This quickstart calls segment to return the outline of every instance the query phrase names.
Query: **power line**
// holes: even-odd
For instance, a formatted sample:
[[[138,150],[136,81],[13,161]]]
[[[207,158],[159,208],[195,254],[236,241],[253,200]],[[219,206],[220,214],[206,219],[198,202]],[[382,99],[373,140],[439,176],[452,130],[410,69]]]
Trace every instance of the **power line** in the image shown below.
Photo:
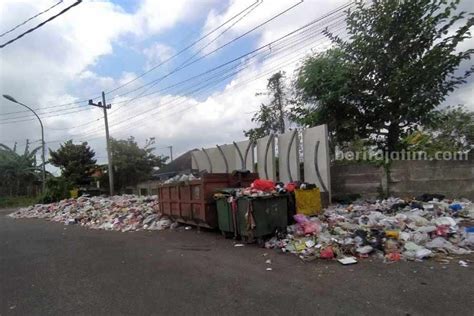
[[[161,109],[161,107],[158,108],[156,108],[148,110],[140,114],[138,114],[134,116],[121,121],[117,123],[112,124],[111,127],[115,127],[120,124],[128,122],[130,124],[135,124],[139,121],[131,122],[129,121],[141,115],[148,114],[150,113],[148,112],[155,111]],[[282,65],[280,65],[258,76],[257,77],[234,86],[232,87],[235,88],[244,85],[250,82],[252,82],[265,76],[275,71],[275,69],[278,69],[282,67]],[[238,71],[234,72],[236,73],[232,73],[224,78],[225,79],[234,75],[234,74],[240,72]],[[294,60],[291,61],[286,63],[285,62],[284,66],[288,65],[294,62]],[[185,110],[183,110],[170,114],[175,114],[183,112]],[[202,90],[200,89],[204,87],[202,87],[196,90],[197,91]],[[192,106],[188,107],[190,108],[184,109],[186,110],[191,108]],[[207,88],[208,85],[203,86]],[[156,114],[151,114],[152,116]],[[179,103],[182,104],[183,102]],[[156,122],[156,120],[153,121]]]
[[[172,56],[167,59],[131,80],[111,90],[106,91],[106,95],[107,94],[111,93],[121,88],[126,86],[144,76],[150,72],[178,56],[198,43],[211,35],[250,9],[249,13],[258,6],[264,0],[258,0],[253,3],[242,10],[215,28],[191,43]],[[38,108],[34,110],[46,109],[78,104],[88,102],[88,99],[86,99],[77,101],[53,106]],[[1,114],[6,115],[20,113],[29,112],[22,110],[11,112]],[[93,100],[94,100],[100,97],[94,97]],[[26,115],[30,117],[30,114]],[[220,35],[216,36],[219,37]]]
[[[118,95],[117,97],[123,96],[131,93],[141,89],[149,85],[149,87],[141,92],[136,96],[128,101],[126,104],[127,105],[148,91],[154,86],[158,83],[170,76],[191,65],[199,61],[216,52],[229,45],[259,28],[274,20],[284,14],[288,12],[300,4],[304,1],[301,1],[291,6],[268,19],[249,30],[240,35],[228,42],[220,46],[208,53],[186,64],[182,64],[164,76],[161,77],[145,84],[125,93]],[[118,110],[111,112],[111,116],[112,114]],[[223,31],[219,36],[223,34]],[[200,52],[204,49],[202,48]]]
[[[0,140],[0,144],[14,144],[16,143],[18,145],[26,144],[27,142],[25,141],[28,140],[28,144],[33,144],[39,142],[41,142],[41,139],[37,140],[29,140],[27,137],[26,140],[12,140],[13,139],[7,140]]]
[[[247,16],[257,8],[262,2],[261,2],[256,5],[256,6],[252,8],[236,21],[230,25],[230,26],[225,29],[217,36],[206,44],[206,45],[202,47],[194,54],[183,62],[180,66],[182,66],[191,60],[196,56],[200,54],[204,49],[208,47],[217,40],[224,34],[228,31]]]
[[[349,5],[345,5],[331,13],[329,13],[295,30],[278,39],[259,48],[253,51],[227,62],[205,72],[198,75],[201,76],[205,74],[215,70],[221,68],[225,65],[232,64],[230,63],[241,59],[244,57],[248,56],[256,51],[258,51],[266,47],[270,47],[276,43],[281,41],[281,40],[290,36],[303,29],[308,27],[325,18],[341,10],[345,9]],[[126,120],[113,124],[115,126],[120,124],[123,122],[128,121],[133,118],[128,117]],[[87,133],[76,134],[79,135],[84,135],[83,137],[88,134],[95,133],[95,131],[85,132]],[[135,116],[146,114],[145,112]],[[147,112],[154,110],[152,109],[146,111]],[[189,82],[189,79],[185,80]],[[202,87],[197,90],[202,89]]]
[[[297,6],[303,3],[303,1],[300,1],[268,19],[249,30],[240,35],[228,42],[218,47],[217,48],[193,61],[186,64],[178,67],[173,70],[164,76],[151,81],[128,92],[118,95],[119,96],[123,96],[131,93],[150,85],[153,86],[164,79],[178,72],[183,69],[188,67],[194,64],[212,54],[218,51],[240,39],[261,27],[265,25],[291,10]]]
[[[102,117],[100,117],[92,121],[77,125],[70,127],[58,128],[54,128],[48,127],[48,129],[53,130],[69,130],[84,126],[88,125],[92,123],[94,123],[101,120]]]
[[[91,109],[91,108],[86,107],[82,107],[82,109],[75,110],[71,111],[62,111],[60,115],[58,114],[48,115],[44,115],[40,118],[50,118],[57,117],[65,115],[77,113],[87,111]],[[19,119],[11,121],[7,120],[9,119],[0,120],[0,125],[10,124],[15,123],[25,122],[33,120],[35,119],[32,119],[27,118],[25,119]]]
[[[282,67],[286,66],[295,62],[297,60],[292,60],[290,61],[283,64],[284,65],[279,65],[265,72],[254,78],[245,81],[231,87],[234,89],[238,87],[243,86],[249,83],[264,77],[272,73],[277,69],[281,69]],[[113,127],[117,127],[116,126],[121,124],[127,122],[130,124],[135,124],[139,121],[129,122],[132,118],[131,118],[126,121],[124,120],[120,122],[113,124],[112,128]],[[189,107],[179,111],[171,113],[166,113],[171,115],[168,116],[170,116],[176,114],[181,113],[187,110],[190,110],[193,106],[194,105],[189,106]],[[161,110],[160,109],[162,108],[160,107],[158,108],[152,109],[146,112]],[[176,104],[176,106],[183,103],[188,100],[184,100],[178,104]],[[156,115],[158,113],[153,113],[155,114],[149,114],[149,116],[148,117]],[[153,121],[155,124],[157,121],[155,118]],[[226,91],[228,92],[224,92],[224,94],[229,92],[231,91]],[[298,60],[301,59],[301,55],[298,59]]]
[[[204,83],[216,78],[218,79],[214,81],[209,84],[209,83],[204,86],[205,87],[209,86],[211,84],[213,88],[215,85],[225,81],[227,79],[237,74],[246,68],[250,66],[251,63],[249,63],[237,68],[233,67],[230,67],[222,72],[219,73],[205,80]],[[192,91],[179,96],[178,98],[184,97],[187,96],[191,96],[195,92],[199,91],[204,87],[201,87],[196,90],[192,90]],[[145,111],[141,113],[131,117],[127,118],[127,121],[136,117],[157,109],[158,108],[152,108],[150,109]],[[161,107],[170,103],[171,102],[168,102],[157,107],[161,109]],[[297,46],[297,44],[289,47],[290,48]],[[233,70],[230,73],[229,72],[228,74],[229,70]],[[253,63],[257,61],[255,60]],[[117,125],[117,123],[113,125]],[[293,52],[289,53],[292,54]],[[265,57],[263,60],[266,59]],[[201,84],[200,82],[198,85]]]
[[[266,44],[248,53],[242,55],[225,63],[211,69],[202,73],[198,76],[206,74],[223,67],[228,65],[261,50],[266,48],[267,46],[271,46],[285,38],[292,35],[309,26],[317,22],[350,6],[353,3],[348,3],[321,17],[298,29],[276,40]],[[157,79],[142,86],[143,87],[152,83],[156,83],[161,80],[174,73],[178,71],[175,70],[181,70],[177,68],[163,77]],[[139,97],[145,92],[149,90],[149,88],[127,102],[128,104]],[[268,20],[261,24],[261,25],[269,21]],[[292,9],[290,8],[284,11]],[[249,34],[247,32],[243,34]],[[228,44],[227,42],[224,46]],[[235,41],[235,39],[231,41]]]
[[[185,50],[189,49],[191,47],[201,40],[213,33],[217,30],[246,11],[246,13],[216,36],[216,37],[203,47],[202,47],[190,58],[194,58],[195,55],[200,53],[209,45],[220,37],[226,32],[247,16],[250,13],[258,7],[263,1],[258,0],[250,6],[241,11],[212,31],[208,33],[204,36],[176,54],[172,56],[155,67],[155,70],[159,66],[177,56]],[[131,91],[122,94],[117,96],[118,97],[126,95],[141,89],[147,85],[143,85]],[[153,85],[148,88],[142,91],[138,96],[143,95],[147,91],[153,87]],[[125,106],[132,102],[136,97],[126,101]],[[181,68],[189,59],[188,59],[176,68]],[[115,109],[117,110],[111,111],[111,116],[115,112],[120,109]],[[114,91],[118,89],[113,89],[115,90],[109,91],[109,93]],[[169,72],[165,78],[171,74]],[[134,79],[129,82],[135,81]],[[172,72],[175,72],[175,68]],[[182,67],[184,68],[187,66]]]
[[[80,105],[81,103],[86,104],[90,99],[91,98],[88,99],[80,100],[67,103],[60,104],[51,106],[42,107],[32,108],[34,110],[41,110],[55,108],[63,107],[71,105],[75,105],[75,107],[80,107]],[[9,112],[0,114],[0,116],[9,115],[13,114],[29,112],[30,111],[24,110],[19,110],[17,111]],[[96,100],[100,97],[95,97],[91,99],[94,100]],[[25,115],[25,117],[30,116],[31,112],[27,115]]]
[[[41,110],[53,108],[62,107],[66,106],[79,104],[88,102],[89,99],[85,100],[80,100],[72,102],[57,105],[44,107],[31,108],[34,110]],[[10,112],[4,113],[3,112],[0,116],[9,115],[13,114],[29,112],[30,114],[32,113],[26,110],[19,110],[17,111]],[[95,100],[98,98],[96,97],[92,99]]]
[[[213,30],[202,37],[201,39],[214,32],[219,29],[226,24],[236,17],[237,17],[247,10],[249,10],[245,15],[251,12],[257,6],[261,3],[259,0],[254,3],[237,14]],[[38,108],[42,110],[59,107],[62,107],[70,105],[74,105],[86,102],[89,100],[85,99],[84,100],[80,100],[68,103],[61,104],[52,106]],[[16,111],[12,112],[1,114],[6,115],[27,112],[25,111]],[[96,120],[84,124],[78,125],[78,127],[91,124],[95,122]],[[52,111],[45,111],[40,114],[45,114],[54,113]],[[127,103],[131,100],[127,100],[119,102],[117,103]],[[81,112],[81,110],[77,111],[69,112],[65,113],[66,114],[72,113]],[[110,92],[116,90],[121,87],[117,87],[118,88],[108,91]],[[8,118],[11,119],[17,119],[21,117],[16,117],[14,118]],[[54,111],[55,112],[62,112],[62,110]],[[13,121],[12,123],[20,122],[18,121]],[[47,117],[52,117],[55,115],[51,115]],[[187,46],[189,47],[193,45],[193,44]],[[94,100],[98,98],[95,96]],[[198,39],[194,44],[199,41]],[[235,25],[236,22],[232,24]],[[243,18],[241,17],[239,20]],[[131,92],[125,93],[127,94]],[[159,65],[155,66],[158,67]]]
[[[72,8],[78,5],[83,1],[81,0],[77,0],[77,1],[68,7],[64,9],[57,14],[53,16],[42,22],[36,26],[28,30],[14,38],[0,45],[0,48],[3,48],[21,38],[29,33],[30,33],[41,27],[47,23],[53,20],[66,12]]]
[[[41,111],[41,107],[39,111],[37,111],[38,116],[39,115],[43,115],[55,113],[63,113],[59,115],[58,116],[67,114],[65,111],[65,109],[61,109],[50,111]],[[0,118],[0,122],[12,120],[21,119],[27,118],[33,116],[31,115],[22,115],[20,116],[12,117],[1,119]],[[67,109],[66,110],[73,110],[77,109],[84,108],[83,106],[79,106],[75,107]]]
[[[196,92],[210,85],[215,86],[214,82],[215,83],[219,84],[218,83],[222,82],[226,79],[229,78],[238,73],[245,68],[249,66],[247,65],[236,68],[234,67],[229,67],[229,69],[226,69],[222,72],[218,73],[215,75],[205,80],[204,84],[212,79],[218,78],[217,79],[217,81],[215,81],[205,84],[206,85],[190,92],[184,93],[184,95],[181,95],[177,98],[180,98],[191,95]],[[127,120],[133,119],[134,117],[145,114],[147,112],[155,110],[157,108],[154,108],[147,110],[144,112],[134,116],[130,117],[127,118]],[[172,101],[161,105],[159,108],[162,106],[172,103]],[[202,84],[201,82],[196,85],[192,86],[193,87],[201,85]],[[228,75],[229,70],[233,71],[229,74]],[[226,75],[223,78],[222,75]],[[93,132],[95,131],[91,131],[89,133]],[[117,125],[117,123],[113,125]]]
[[[204,39],[228,23],[246,11],[248,11],[240,18],[234,23],[218,35],[215,39],[219,37],[233,26],[240,21],[262,3],[258,0],[251,5],[246,8],[226,21],[222,24],[197,40],[192,43],[173,56],[172,56],[158,65],[154,67],[154,69],[168,61],[177,56],[181,53],[190,48],[200,41]],[[11,123],[15,123],[24,121],[26,120],[22,120],[18,121],[17,119],[21,119],[25,117],[29,117],[31,115],[29,114],[25,116],[20,116],[7,118],[3,120],[0,120],[0,124],[6,121],[8,122],[3,124]],[[60,115],[66,115],[66,114],[79,112],[82,110],[71,112],[66,113],[61,109],[57,110],[44,112],[40,112],[37,114],[46,114],[60,112]],[[138,77],[122,85],[123,86],[134,81],[141,76]],[[118,89],[117,87],[113,90],[109,91],[109,93]],[[16,112],[10,112],[9,114],[14,113],[18,113]],[[45,117],[52,117],[51,115]],[[13,119],[15,121],[9,121]],[[112,111],[111,114],[114,112],[116,111]],[[143,73],[146,74],[147,72]]]
[[[275,69],[280,69],[285,66],[295,62],[296,61],[301,59],[301,55],[308,53],[304,52],[299,54],[298,53],[298,58],[294,58],[282,64],[277,65],[277,66],[267,70],[263,73],[260,74],[256,77],[244,81],[237,84],[233,86],[234,89],[248,84],[265,76],[275,71]],[[76,134],[70,135],[66,139],[71,139],[74,136],[84,135],[78,138],[86,140],[85,137],[87,138],[87,141],[98,139],[104,136],[90,137],[86,136],[86,134],[96,133],[96,131],[92,131],[85,134]],[[159,121],[167,117],[172,116],[183,112],[189,110],[194,106],[192,106],[177,111],[169,113],[166,113],[167,115],[160,117]],[[49,141],[46,143],[52,143],[63,142],[66,138],[62,139]],[[183,100],[175,106],[182,104],[187,100]],[[161,109],[161,107],[157,108],[154,108],[155,111]],[[282,59],[288,55],[279,57]],[[310,49],[312,49],[318,46],[314,46]],[[154,120],[155,123],[158,120],[154,119]],[[230,91],[224,92],[229,93]],[[162,104],[163,106],[167,104]],[[114,125],[119,125],[118,123]],[[336,29],[333,30],[336,31]]]
[[[111,127],[114,126],[116,126],[122,123],[130,121],[132,119],[141,115],[143,115],[149,112],[157,109],[158,108],[153,108],[140,113],[135,115],[131,117],[126,117],[128,118],[117,123],[111,125]],[[203,88],[209,85],[210,84],[206,84],[206,85],[195,90],[190,93],[191,94],[202,89]],[[226,78],[231,76],[239,72],[241,70],[234,71],[236,72],[229,74],[231,75],[226,76]],[[95,133],[95,131],[91,131],[84,134],[82,135],[84,135],[92,133]],[[167,104],[165,104],[160,105],[163,106]],[[166,103],[169,104],[170,102]],[[180,97],[182,97],[181,95]],[[161,108],[160,106],[159,108]],[[212,85],[212,82],[211,83]]]
[[[148,71],[126,83],[121,86],[107,92],[108,93],[115,91],[124,86],[132,82],[141,77],[152,70],[155,69],[194,45],[198,42],[207,37],[219,29],[223,26],[243,13],[246,12],[244,15],[231,25],[213,39],[211,43],[222,35],[237,23],[247,16],[251,12],[262,3],[259,1],[257,1],[251,5],[238,13],[215,29],[205,35],[196,41],[189,45],[179,52],[156,66]],[[260,24],[250,30],[228,42],[202,57],[188,64],[182,64],[164,77],[158,79],[161,80],[198,61],[245,36],[287,12],[291,10],[295,7],[301,4],[304,1],[300,1],[298,4],[293,5],[279,13],[271,18]],[[153,85],[146,90],[142,91],[139,95],[129,100],[123,101],[127,105],[132,102],[137,98],[150,89]],[[131,93],[135,91],[139,90],[147,85],[146,84],[138,88],[123,94],[116,96],[117,97],[123,96]],[[197,53],[200,53],[207,46],[202,47]],[[110,112],[111,116],[120,109]],[[191,56],[194,57],[195,55]]]
[[[216,28],[207,33],[184,48],[179,51],[175,54],[156,65],[134,78],[115,88],[111,90],[106,91],[106,95],[107,94],[114,92],[126,86],[142,77],[181,54],[196,44],[209,36],[234,19],[239,16],[250,8],[258,4],[260,0],[257,0],[249,6],[227,20]]]
[[[188,82],[193,80],[199,77],[201,77],[208,73],[209,73],[214,70],[221,67],[219,66],[217,67],[199,74],[191,77],[184,80],[171,85],[160,89],[155,90],[149,93],[140,95],[133,98],[134,100],[141,98],[149,96],[157,93],[166,91],[170,89]],[[127,103],[127,105],[132,100],[126,100],[122,101],[114,102],[115,105],[123,103]],[[224,72],[228,70],[229,69],[236,69],[231,65],[228,69],[224,70]],[[266,44],[266,46],[269,46],[271,44]],[[258,55],[250,57],[253,58]],[[237,59],[241,59],[240,57]]]
[[[20,27],[24,25],[35,18],[49,11],[59,5],[64,1],[62,0],[60,0],[60,1],[45,10],[40,12],[29,18],[28,19],[12,28],[1,34],[0,33],[0,37],[2,37],[11,32],[12,32]]]
[[[277,47],[276,44],[280,43],[284,39],[285,39],[294,34],[308,27],[341,10],[345,9],[349,5],[345,5],[331,13],[329,13],[291,32],[283,36],[282,37],[264,45],[250,52],[240,56],[239,57],[220,65],[198,75],[199,76],[202,76],[206,74],[221,68],[226,65],[231,65],[232,62],[238,61],[246,57],[250,56],[256,52],[260,51],[264,48],[273,47]],[[210,85],[207,84],[197,89],[192,91],[192,93],[202,90],[205,87]],[[90,131],[90,132],[75,134],[78,135],[84,135],[92,133],[95,133],[95,131]],[[123,122],[119,122],[113,125],[115,126],[120,124]],[[127,120],[133,119],[128,117]],[[143,113],[138,114],[143,116]],[[185,80],[189,82],[189,79]],[[139,115],[135,115],[136,118]],[[209,83],[213,84],[213,82]],[[230,74],[233,75],[234,73]],[[69,135],[72,136],[74,135]]]

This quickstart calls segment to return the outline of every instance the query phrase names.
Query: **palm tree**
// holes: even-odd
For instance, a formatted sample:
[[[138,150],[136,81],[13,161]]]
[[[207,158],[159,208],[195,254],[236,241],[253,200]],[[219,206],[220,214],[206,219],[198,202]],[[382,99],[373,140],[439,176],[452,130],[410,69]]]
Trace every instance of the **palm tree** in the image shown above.
[[[16,195],[24,195],[28,193],[28,187],[30,187],[41,178],[41,165],[37,167],[36,160],[36,152],[42,148],[39,146],[30,151],[29,146],[29,142],[27,139],[24,151],[21,155],[17,153],[17,143],[14,144],[13,149],[4,144],[0,144],[0,190],[3,194],[7,194],[11,196]]]

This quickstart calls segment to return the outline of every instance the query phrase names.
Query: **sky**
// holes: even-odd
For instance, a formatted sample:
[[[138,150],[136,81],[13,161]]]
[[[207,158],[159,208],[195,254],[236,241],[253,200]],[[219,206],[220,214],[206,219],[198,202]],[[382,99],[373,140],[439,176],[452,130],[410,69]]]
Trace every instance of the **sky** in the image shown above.
[[[155,137],[156,154],[168,154],[168,146],[173,146],[174,157],[190,149],[207,147],[244,140],[243,130],[254,127],[250,119],[267,96],[255,94],[264,91],[268,77],[280,70],[285,71],[289,80],[303,58],[309,54],[327,49],[331,44],[320,32],[325,27],[344,37],[343,13],[339,11],[322,19],[327,14],[348,2],[344,0],[263,0],[135,0],[86,0],[51,22],[0,50],[0,94],[7,94],[35,109],[43,121],[47,147],[54,150],[65,141],[71,139],[76,143],[87,141],[95,151],[98,163],[106,163],[106,148],[103,109],[88,105],[88,100],[100,101],[102,91],[106,91],[106,102],[112,106],[108,113],[111,136],[120,140],[132,136],[143,146],[148,138]],[[40,145],[40,125],[31,112],[2,98],[0,102],[0,142],[10,146],[17,142],[19,150],[23,150],[27,139],[35,145]],[[55,4],[58,0],[1,0],[0,5],[0,34],[39,12]],[[65,0],[59,5],[14,31],[0,37],[2,43],[71,5],[76,0]],[[464,104],[474,111],[472,94],[474,83],[473,78],[449,97],[445,104]],[[316,23],[292,35],[286,35],[311,21]],[[473,2],[464,0],[463,10],[474,11]],[[471,38],[461,48],[472,48],[474,43]]]

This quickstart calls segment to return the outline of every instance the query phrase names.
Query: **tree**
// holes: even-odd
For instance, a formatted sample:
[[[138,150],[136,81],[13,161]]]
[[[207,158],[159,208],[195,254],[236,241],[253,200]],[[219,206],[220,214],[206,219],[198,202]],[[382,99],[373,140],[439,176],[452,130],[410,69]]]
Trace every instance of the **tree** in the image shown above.
[[[349,11],[346,20],[350,41],[345,41],[331,33],[325,32],[340,53],[330,53],[312,57],[305,62],[299,72],[297,88],[305,98],[317,101],[317,106],[309,111],[317,123],[327,121],[336,133],[343,131],[336,122],[341,121],[351,127],[349,131],[360,137],[369,137],[380,148],[389,152],[400,149],[403,144],[400,139],[427,121],[431,112],[439,106],[451,92],[464,83],[474,70],[474,65],[461,73],[459,69],[462,62],[471,58],[474,49],[459,51],[459,44],[470,37],[469,29],[474,23],[473,15],[463,12],[455,13],[460,1],[428,0],[408,0],[404,1],[375,1],[370,5],[366,5],[363,1],[357,2],[355,10]],[[334,66],[335,74],[328,71],[328,65]]]
[[[244,131],[244,135],[252,140],[257,140],[257,139],[268,135],[272,133],[285,133],[285,120],[287,116],[286,107],[289,102],[284,82],[285,74],[281,71],[272,75],[268,80],[266,93],[257,93],[257,95],[269,95],[271,98],[270,102],[266,105],[262,103],[259,110],[253,115],[252,122],[256,123],[260,126]]]
[[[130,137],[126,140],[118,140],[111,138],[110,142],[112,155],[114,160],[114,186],[119,191],[130,185],[135,185],[141,181],[148,180],[151,176],[154,168],[161,167],[168,158],[163,156],[157,156],[153,153],[154,147],[151,146],[155,143],[154,137],[148,140],[143,148],[140,148],[134,137]]]
[[[328,128],[332,140],[336,143],[341,144],[345,142],[354,140],[355,135],[366,136],[359,127],[354,120],[357,110],[346,97],[351,94],[348,82],[350,72],[350,68],[343,58],[343,53],[341,49],[331,49],[327,51],[308,58],[304,61],[302,66],[298,71],[297,78],[295,82],[298,101],[294,107],[290,109],[290,118],[301,126],[308,127],[324,124],[328,124]]]
[[[0,186],[4,194],[15,195],[24,195],[28,193],[27,190],[33,183],[39,181],[41,173],[41,166],[36,166],[36,154],[41,147],[42,146],[37,147],[30,151],[29,142],[27,139],[24,151],[21,155],[17,153],[17,143],[14,144],[13,149],[3,144],[0,144]]]
[[[452,108],[450,107],[432,113],[432,119],[418,130],[406,136],[403,141],[408,149],[415,152],[420,151],[426,152],[432,158],[435,152],[467,152],[474,148],[474,112],[468,110],[461,106]]]
[[[49,150],[51,158],[49,160],[52,165],[60,168],[62,176],[69,182],[75,185],[87,184],[90,180],[90,176],[96,167],[96,160],[94,159],[95,153],[90,147],[86,141],[81,144],[73,144],[72,140],[70,140],[61,145],[59,149],[55,151]]]

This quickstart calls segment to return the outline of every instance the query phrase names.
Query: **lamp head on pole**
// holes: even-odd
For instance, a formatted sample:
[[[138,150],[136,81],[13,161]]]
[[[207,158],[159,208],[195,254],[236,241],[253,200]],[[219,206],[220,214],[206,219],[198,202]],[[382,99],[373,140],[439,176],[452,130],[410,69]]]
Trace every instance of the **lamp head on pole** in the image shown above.
[[[8,100],[15,103],[19,103],[18,102],[16,99],[9,95],[3,94],[3,97]]]

